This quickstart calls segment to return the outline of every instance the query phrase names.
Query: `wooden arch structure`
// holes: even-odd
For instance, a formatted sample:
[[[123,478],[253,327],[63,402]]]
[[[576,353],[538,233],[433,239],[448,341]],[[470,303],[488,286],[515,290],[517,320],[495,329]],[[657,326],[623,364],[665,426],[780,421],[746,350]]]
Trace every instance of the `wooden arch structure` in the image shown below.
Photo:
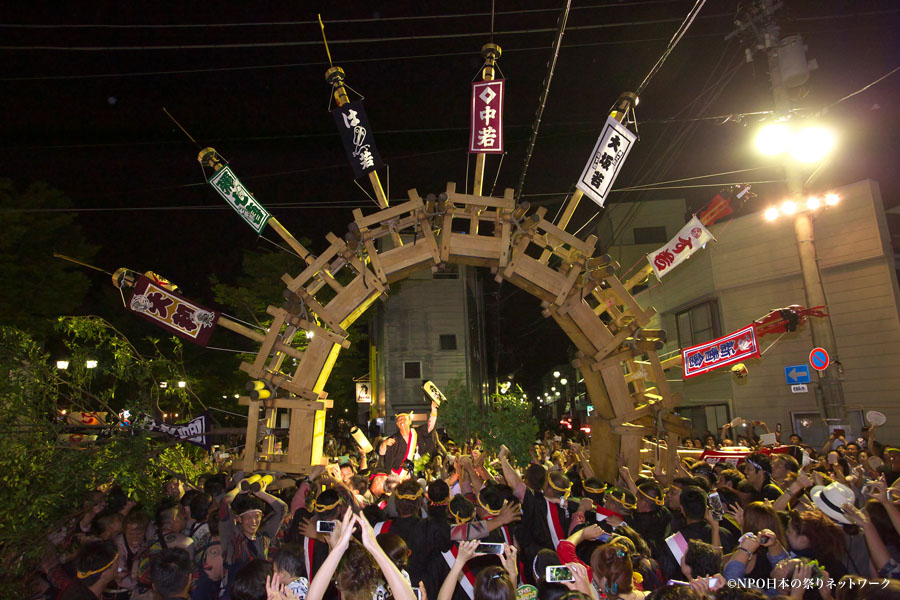
[[[481,195],[485,154],[477,154],[473,194],[459,193],[451,181],[443,193],[422,198],[415,188],[408,191],[408,201],[390,207],[375,170],[367,173],[380,209],[368,215],[355,209],[345,238],[327,233],[328,248],[318,256],[311,255],[274,217],[267,222],[306,263],[300,273],[283,275],[285,303],[266,308],[274,320],[264,336],[224,319],[219,323],[260,343],[255,360],[240,365],[267,393],[242,397],[239,402],[248,407],[247,437],[242,463],[243,469],[304,473],[321,460],[326,410],[333,405],[323,390],[340,351],[349,346],[347,328],[377,300],[387,298],[391,284],[420,269],[440,270],[444,264],[463,264],[489,268],[497,281],[506,281],[532,294],[542,303],[544,318],[553,318],[577,348],[576,366],[581,369],[593,408],[591,458],[595,471],[608,481],[616,478],[617,457],[621,452],[634,473],[639,466],[644,435],[668,436],[671,449],[691,430],[685,421],[670,412],[677,401],[666,380],[665,369],[680,364],[681,356],[662,363],[657,354],[665,342],[665,331],[646,328],[656,311],[641,307],[630,291],[651,274],[649,265],[624,282],[616,275],[620,266],[607,255],[595,256],[596,236],[581,240],[564,230],[582,194],[575,192],[557,225],[545,218],[546,208],[530,211],[527,203],[516,204],[511,188],[501,198]],[[291,410],[287,452],[276,453],[274,430],[277,409]],[[333,66],[326,74],[339,107],[348,102],[343,70]],[[492,80],[500,47],[487,43],[482,50],[485,61],[483,80]],[[199,155],[200,163],[216,172],[224,168],[213,149],[206,147]],[[624,93],[610,116],[621,121],[635,97]],[[295,336],[305,332],[310,342],[303,352],[290,345]],[[671,473],[678,454],[668,451],[665,461]],[[291,356],[297,367],[286,369],[285,358]]]
[[[576,366],[581,368],[595,414],[592,424],[591,459],[599,473],[614,478],[617,453],[622,452],[636,468],[644,434],[686,436],[683,421],[670,413],[676,400],[667,383],[664,369],[675,365],[661,362],[657,353],[666,338],[663,331],[645,329],[655,311],[638,305],[630,290],[649,275],[647,269],[622,282],[616,274],[619,266],[608,255],[594,256],[596,237],[580,240],[547,220],[544,207],[530,213],[527,203],[516,205],[509,188],[502,198],[461,194],[451,181],[443,194],[422,198],[414,188],[408,191],[408,201],[367,214],[357,209],[345,239],[328,233],[329,248],[315,257],[303,248],[306,265],[299,273],[283,275],[285,303],[266,309],[274,319],[253,362],[241,363],[241,369],[274,393],[266,400],[243,397],[239,401],[248,407],[247,443],[242,461],[244,469],[304,473],[321,459],[325,414],[332,404],[323,390],[340,351],[349,346],[347,329],[375,300],[387,298],[390,285],[423,268],[440,269],[443,264],[463,264],[489,268],[498,281],[507,281],[540,299],[544,316],[555,320],[577,348]],[[260,435],[261,410],[269,428],[275,428],[275,413],[277,408],[291,410],[287,453],[275,454],[275,435]],[[302,353],[289,345],[293,337],[304,332],[311,334],[308,347]],[[285,369],[285,357],[295,357],[297,365],[292,371]],[[335,277],[346,271],[349,283],[341,284]]]

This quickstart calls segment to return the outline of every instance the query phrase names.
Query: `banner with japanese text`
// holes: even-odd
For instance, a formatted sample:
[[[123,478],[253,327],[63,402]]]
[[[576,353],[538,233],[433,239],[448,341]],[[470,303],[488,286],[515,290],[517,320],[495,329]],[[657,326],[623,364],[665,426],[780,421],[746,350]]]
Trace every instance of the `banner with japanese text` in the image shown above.
[[[662,247],[648,255],[647,257],[658,279],[662,277],[684,261],[708,242],[714,239],[712,235],[700,221],[698,217],[694,216],[678,233],[675,237]]]
[[[576,187],[589,197],[597,204],[602,207],[627,156],[636,140],[636,136],[624,125],[612,117],[608,117],[600,136],[588,161],[577,183]]]
[[[759,348],[753,324],[728,335],[706,343],[682,349],[683,369],[685,378],[691,377],[747,359],[759,356]]]
[[[140,422],[136,423],[139,428],[144,430],[163,433],[181,441],[191,443],[209,449],[211,445],[206,434],[209,430],[209,415],[205,413],[188,422],[179,424],[167,424],[145,414],[140,415]]]
[[[469,153],[493,153],[502,154],[504,149],[502,117],[504,98],[504,80],[479,81],[472,84],[470,139]]]
[[[226,166],[219,170],[208,181],[223,198],[245,221],[258,235],[264,229],[270,217],[268,212],[252,195],[237,178],[230,167]]]
[[[219,318],[219,313],[202,307],[154,283],[146,275],[141,275],[134,287],[133,293],[129,303],[130,310],[147,320],[182,338],[205,347]]]
[[[383,164],[375,143],[374,135],[371,131],[366,113],[362,101],[353,101],[333,109],[332,113],[348,159],[354,172],[354,177],[358,179],[370,172],[380,168]]]

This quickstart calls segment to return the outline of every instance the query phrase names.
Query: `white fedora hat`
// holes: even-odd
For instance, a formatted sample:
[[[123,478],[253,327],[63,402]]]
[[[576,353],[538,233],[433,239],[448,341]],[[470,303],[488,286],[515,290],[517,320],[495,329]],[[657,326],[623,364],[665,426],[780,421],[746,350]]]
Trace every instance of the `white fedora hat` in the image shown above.
[[[842,506],[848,502],[853,503],[855,499],[855,494],[848,486],[835,482],[825,486],[814,486],[810,492],[810,496],[817,507],[824,513],[833,520],[845,524],[851,524],[851,522],[845,515]]]

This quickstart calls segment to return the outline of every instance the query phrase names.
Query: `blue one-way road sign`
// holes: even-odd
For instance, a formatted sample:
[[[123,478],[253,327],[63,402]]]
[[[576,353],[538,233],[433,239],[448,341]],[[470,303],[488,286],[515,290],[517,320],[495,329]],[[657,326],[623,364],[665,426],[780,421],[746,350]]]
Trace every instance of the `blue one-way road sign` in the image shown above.
[[[810,370],[807,364],[788,366],[784,367],[786,382],[789,385],[810,383],[811,379]]]

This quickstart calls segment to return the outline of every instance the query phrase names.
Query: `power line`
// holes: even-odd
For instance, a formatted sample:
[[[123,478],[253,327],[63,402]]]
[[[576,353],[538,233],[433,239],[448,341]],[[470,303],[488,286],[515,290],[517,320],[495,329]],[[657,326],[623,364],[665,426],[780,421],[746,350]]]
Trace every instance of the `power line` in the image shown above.
[[[828,110],[834,106],[869,89],[870,88],[900,70],[900,67],[897,67],[881,77],[859,89],[826,106],[823,110],[823,112]]]
[[[45,29],[176,29],[199,28],[236,28],[240,27],[317,25],[319,21],[303,21],[257,22],[225,23],[165,24],[126,24],[122,25],[110,24],[0,24],[0,28]],[[417,15],[398,17],[380,17],[328,20],[329,25],[338,24],[378,23],[417,20],[432,20],[479,17],[492,15],[489,12],[434,15]],[[638,0],[626,3],[600,4],[576,7],[571,10],[586,10],[608,8],[630,8],[635,6],[653,4],[671,4],[680,0]],[[548,8],[546,9],[527,9],[495,12],[496,15],[507,15],[555,12],[559,9]]]
[[[287,42],[257,42],[214,44],[196,44],[190,45],[182,44],[123,46],[0,46],[0,50],[15,51],[52,51],[85,52],[138,51],[222,49],[271,48],[286,47],[317,46],[321,43],[317,40],[300,40]],[[461,32],[456,33],[426,34],[428,35],[348,39],[329,41],[329,45],[350,44],[363,44],[408,41],[454,39],[469,37],[488,37],[491,32]],[[678,21],[677,17],[639,21],[634,21],[577,26],[568,28],[572,30],[592,30],[662,24]],[[529,35],[539,33],[556,32],[555,28],[536,28],[512,30],[497,32],[496,35]],[[702,17],[708,19],[730,17],[726,12]]]
[[[693,23],[699,12],[705,4],[706,0],[696,0],[695,4],[682,23],[673,35],[666,49],[655,64],[648,73],[635,91],[635,95],[639,98],[646,86],[652,78],[661,68],[663,64],[668,57]]]

